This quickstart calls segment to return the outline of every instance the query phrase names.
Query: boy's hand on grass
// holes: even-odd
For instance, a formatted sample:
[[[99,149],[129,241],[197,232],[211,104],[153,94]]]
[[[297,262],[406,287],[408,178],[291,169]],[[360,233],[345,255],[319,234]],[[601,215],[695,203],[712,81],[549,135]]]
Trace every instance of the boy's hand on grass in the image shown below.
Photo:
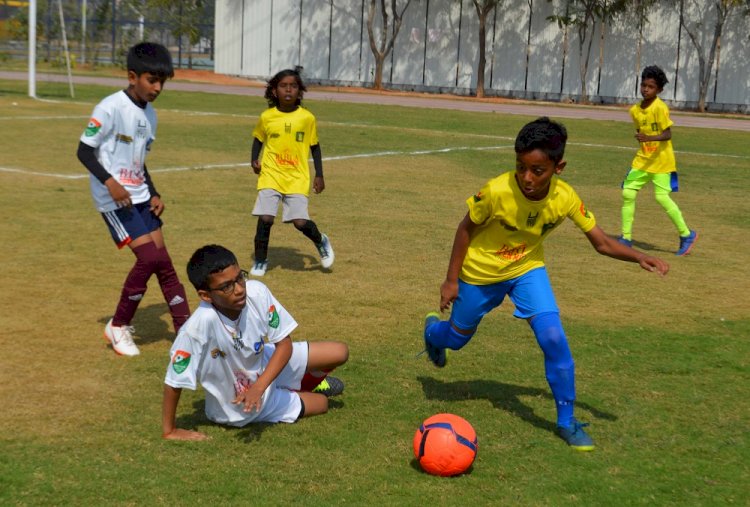
[[[669,269],[669,264],[659,258],[646,255],[644,255],[639,261],[640,266],[644,269],[648,271],[654,272],[658,274],[663,277],[668,273]]]
[[[169,440],[197,441],[207,440],[211,437],[205,434],[200,432],[177,428],[174,428],[170,433],[166,433],[162,435],[163,438]]]

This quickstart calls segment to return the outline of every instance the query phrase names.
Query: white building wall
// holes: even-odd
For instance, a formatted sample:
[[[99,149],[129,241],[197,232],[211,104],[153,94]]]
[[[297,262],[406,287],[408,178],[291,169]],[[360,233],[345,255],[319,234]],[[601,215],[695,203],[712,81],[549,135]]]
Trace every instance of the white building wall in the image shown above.
[[[394,45],[392,75],[391,82],[400,85],[423,85],[426,41],[425,35],[428,0],[414,0],[405,13],[400,31]]]
[[[332,6],[330,0],[301,0],[301,49],[298,63],[304,67],[303,75],[317,76],[321,79],[330,79],[331,18],[332,12]]]
[[[244,74],[241,67],[243,46],[241,37],[242,31],[243,13],[245,0],[230,2],[216,2],[215,23],[217,27],[222,27],[222,30],[215,30],[215,72],[223,74],[238,75]]]
[[[750,38],[747,34],[750,30],[750,19],[737,11],[728,21],[725,29],[721,47],[719,64],[720,68],[716,99],[716,103],[731,104],[746,104],[750,103],[750,59]],[[713,96],[709,95],[709,99],[713,102]]]
[[[513,0],[504,5],[502,9],[495,9],[493,18],[494,38],[494,43],[487,46],[491,49],[487,57],[491,65],[491,82],[489,70],[486,75],[486,85],[490,88],[506,91],[525,91],[526,77],[526,61],[528,42],[529,14],[530,10],[528,0]]]
[[[367,86],[373,82],[375,65],[366,29],[369,4],[368,0],[216,0],[216,68],[217,72],[265,79],[282,68],[303,66],[306,81]],[[546,17],[563,10],[565,0],[505,0],[487,21],[485,94],[496,94],[545,99],[578,98],[581,88],[576,30],[568,31],[567,54],[564,59],[564,31]],[[663,67],[670,81],[661,97],[679,104],[695,105],[698,92],[698,61],[694,46],[680,25],[678,4],[658,3],[648,14],[650,22],[644,25],[638,58],[639,29],[634,19],[620,19],[605,28],[604,58],[600,66],[600,26],[594,29],[587,80],[589,97],[596,102],[632,102],[638,98],[638,76],[643,66],[655,64]],[[383,85],[397,88],[470,94],[476,86],[478,50],[478,20],[472,0],[412,0],[391,54],[386,59],[383,71]],[[711,85],[707,99],[708,106],[750,110],[750,41],[750,19],[738,9],[726,24],[718,64],[718,86]],[[702,20],[702,44],[710,43],[715,15],[711,7],[698,14],[694,2],[684,1],[689,18]],[[378,11],[374,21],[376,31],[382,22]],[[401,8],[405,0],[396,2]]]
[[[271,72],[271,39],[273,3],[266,0],[244,0],[245,4],[242,31],[240,37],[243,42],[242,65],[242,75],[251,76],[269,76]]]
[[[300,29],[301,23],[300,0],[276,0],[272,1],[271,18],[270,66],[268,74],[274,74],[280,70],[294,67],[300,64]]]
[[[337,82],[358,83],[371,79],[363,74],[362,58],[367,55],[371,57],[363,15],[364,0],[331,0],[333,20],[331,38],[331,67],[329,79]]]

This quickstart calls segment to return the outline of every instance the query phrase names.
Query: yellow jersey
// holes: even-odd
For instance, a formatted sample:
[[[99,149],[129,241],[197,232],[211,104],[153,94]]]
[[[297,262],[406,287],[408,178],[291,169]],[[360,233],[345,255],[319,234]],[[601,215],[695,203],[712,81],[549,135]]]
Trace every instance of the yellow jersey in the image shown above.
[[[316,121],[312,113],[300,106],[294,112],[281,112],[275,107],[265,110],[261,115],[253,131],[253,136],[263,143],[263,154],[261,158],[261,170],[257,185],[258,189],[273,189],[283,194],[298,194],[309,195],[310,185],[310,171],[308,161],[310,146],[318,144]]]
[[[551,179],[549,193],[543,200],[533,201],[526,198],[517,184],[514,172],[507,172],[491,180],[475,195],[467,199],[470,220],[479,226],[472,235],[460,276],[463,281],[476,285],[485,285],[513,279],[531,270],[544,265],[543,241],[552,230],[569,217],[584,233],[590,231],[596,224],[594,215],[589,211],[571,186],[556,176]]]
[[[671,140],[657,141],[642,142],[632,164],[632,168],[651,173],[669,173],[677,170],[675,157]],[[644,109],[640,103],[633,105],[629,111],[635,127],[639,132],[648,135],[658,135],[673,125],[669,115],[668,106],[657,96],[652,103]]]

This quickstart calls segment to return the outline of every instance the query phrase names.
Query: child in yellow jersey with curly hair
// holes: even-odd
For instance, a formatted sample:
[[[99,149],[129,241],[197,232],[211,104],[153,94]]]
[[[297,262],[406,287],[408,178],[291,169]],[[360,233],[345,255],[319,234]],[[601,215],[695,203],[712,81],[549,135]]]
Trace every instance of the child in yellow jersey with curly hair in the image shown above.
[[[334,261],[334,253],[328,236],[320,232],[308,214],[308,198],[310,186],[308,155],[312,154],[315,172],[313,187],[314,193],[320,193],[325,189],[321,151],[318,139],[315,116],[300,105],[306,88],[297,70],[286,69],[279,72],[268,81],[265,96],[270,107],[262,113],[253,132],[254,138],[251,155],[251,164],[255,173],[259,175],[257,187],[258,193],[252,214],[258,217],[254,246],[254,264],[250,274],[256,276],[264,276],[268,267],[268,248],[271,229],[281,201],[283,208],[283,222],[293,222],[295,227],[314,243],[320,256],[323,269],[330,269]],[[263,153],[260,159],[261,148]]]

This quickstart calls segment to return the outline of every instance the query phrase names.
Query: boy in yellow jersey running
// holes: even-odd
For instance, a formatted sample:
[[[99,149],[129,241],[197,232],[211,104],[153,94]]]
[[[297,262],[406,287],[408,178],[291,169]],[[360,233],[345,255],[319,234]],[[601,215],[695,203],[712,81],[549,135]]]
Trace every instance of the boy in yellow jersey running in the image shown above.
[[[557,431],[560,437],[576,450],[591,451],[595,444],[574,416],[575,386],[574,363],[560,319],[559,312],[544,263],[543,240],[568,217],[583,232],[598,253],[620,260],[637,263],[645,270],[664,275],[669,271],[669,265],[660,259],[635,250],[609,237],[596,223],[594,216],[585,206],[572,187],[558,177],[567,163],[563,159],[567,133],[563,125],[544,117],[523,126],[515,141],[516,172],[507,172],[489,181],[478,193],[467,200],[468,212],[458,226],[446,276],[440,291],[440,311],[452,305],[450,320],[441,320],[435,311],[425,317],[424,338],[429,359],[438,367],[446,366],[445,348],[460,349],[471,339],[484,315],[502,303],[507,294],[516,307],[514,315],[527,320],[544,354],[545,373],[557,406]]]
[[[684,256],[690,252],[698,236],[697,232],[688,227],[677,204],[670,198],[670,193],[678,191],[678,178],[675,158],[671,140],[671,121],[668,107],[658,96],[668,82],[667,78],[663,70],[657,66],[648,66],[642,71],[640,89],[643,100],[630,108],[630,114],[636,129],[636,138],[640,146],[622,186],[623,190],[622,221],[622,235],[619,241],[628,246],[632,246],[632,230],[635,212],[635,202],[638,191],[649,181],[653,182],[656,201],[665,211],[677,229],[680,239],[679,248],[675,255]]]
[[[258,193],[252,214],[258,217],[255,239],[254,265],[250,273],[255,276],[264,276],[268,266],[267,254],[271,228],[278,210],[279,202],[283,204],[283,221],[291,223],[316,245],[323,269],[330,269],[334,261],[334,253],[328,236],[320,232],[308,213],[308,198],[310,187],[308,155],[313,157],[315,176],[312,187],[315,193],[320,193],[325,189],[321,151],[318,139],[315,116],[300,105],[306,88],[297,70],[286,69],[279,72],[268,81],[265,96],[270,107],[262,113],[253,131],[254,138],[251,155],[251,164],[255,173],[259,175],[257,187]],[[260,160],[261,147],[263,152]]]

